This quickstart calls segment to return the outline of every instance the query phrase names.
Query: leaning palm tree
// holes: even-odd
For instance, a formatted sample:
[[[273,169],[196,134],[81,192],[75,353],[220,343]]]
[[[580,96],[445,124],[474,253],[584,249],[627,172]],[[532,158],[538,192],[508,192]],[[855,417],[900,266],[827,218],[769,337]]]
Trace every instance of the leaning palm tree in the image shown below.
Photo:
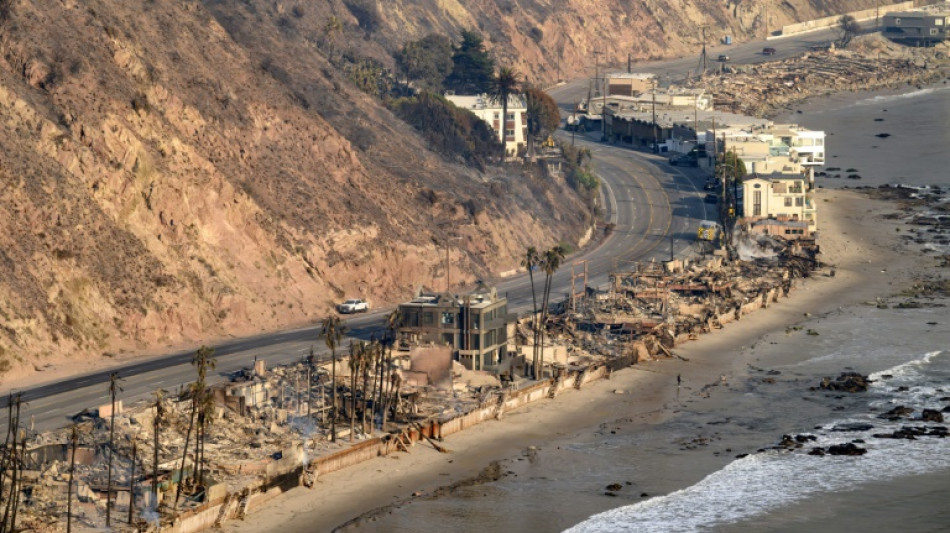
[[[492,79],[489,88],[488,98],[492,102],[497,103],[501,103],[502,107],[501,133],[502,155],[501,163],[504,163],[507,153],[507,115],[508,105],[510,97],[520,94],[521,90],[521,77],[519,73],[510,67],[502,67]]]
[[[527,269],[531,285],[533,304],[533,310],[532,323],[533,335],[532,358],[533,378],[537,380],[538,350],[538,317],[537,319],[538,309],[536,291],[533,276],[533,271],[540,262],[541,258],[536,248],[532,246],[528,247],[524,256],[521,261],[521,266]],[[525,370],[527,376],[527,367]]]
[[[337,402],[336,371],[336,350],[347,328],[338,315],[332,314],[323,321],[321,332],[327,346],[331,352],[332,367],[331,368],[331,386],[332,404],[330,409],[331,419],[331,442],[336,442],[336,406]]]
[[[562,245],[559,244],[544,252],[542,265],[546,276],[544,286],[541,314],[540,343],[539,347],[540,355],[540,365],[538,369],[539,375],[543,375],[543,363],[544,332],[546,329],[546,324],[548,308],[554,273],[558,270],[567,252]]]

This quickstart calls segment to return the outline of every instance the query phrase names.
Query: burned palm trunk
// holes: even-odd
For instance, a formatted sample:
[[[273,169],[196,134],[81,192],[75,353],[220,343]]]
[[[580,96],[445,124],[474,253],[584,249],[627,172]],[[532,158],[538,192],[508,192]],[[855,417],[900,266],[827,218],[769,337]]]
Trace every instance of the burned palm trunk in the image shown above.
[[[76,425],[73,425],[70,438],[71,446],[71,452],[67,498],[67,533],[71,533],[71,520],[72,498],[72,491],[75,469],[75,461],[78,436],[78,431]]]

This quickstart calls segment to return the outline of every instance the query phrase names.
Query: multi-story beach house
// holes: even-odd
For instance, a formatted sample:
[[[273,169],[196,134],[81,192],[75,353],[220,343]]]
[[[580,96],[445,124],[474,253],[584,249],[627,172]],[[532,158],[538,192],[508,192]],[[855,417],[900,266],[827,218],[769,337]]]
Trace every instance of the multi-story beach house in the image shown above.
[[[498,295],[496,289],[480,283],[472,292],[460,295],[420,292],[410,301],[401,304],[397,307],[402,318],[397,332],[400,345],[434,344],[451,346],[453,358],[471,370],[491,370],[502,362],[507,351],[507,299]]]
[[[751,230],[780,236],[787,239],[808,238],[817,231],[817,214],[816,207],[808,189],[806,178],[801,174],[774,174],[764,175],[754,174],[743,180],[743,217],[741,222]]]
[[[468,110],[487,123],[497,135],[498,140],[504,143],[507,157],[515,157],[522,148],[526,146],[528,136],[527,129],[527,106],[526,101],[521,95],[513,95],[509,97],[507,112],[503,129],[501,116],[504,111],[501,102],[493,100],[486,94],[472,96],[452,95],[446,95],[445,98],[456,106]]]

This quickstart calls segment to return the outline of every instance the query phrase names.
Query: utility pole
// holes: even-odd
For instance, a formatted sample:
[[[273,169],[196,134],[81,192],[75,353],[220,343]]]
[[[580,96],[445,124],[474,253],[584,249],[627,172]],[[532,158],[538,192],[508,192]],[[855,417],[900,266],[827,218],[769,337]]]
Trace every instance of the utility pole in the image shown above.
[[[632,71],[631,70],[631,64],[632,60],[631,55],[629,52],[627,55],[627,72],[629,75]]]
[[[700,28],[702,33],[702,46],[698,69],[699,71],[699,77],[701,77],[705,74],[707,67],[706,39],[706,29],[707,25],[703,23]]]
[[[656,111],[656,97],[657,85],[656,81],[654,81],[652,93],[652,121],[653,145],[652,149],[653,153],[658,153],[657,134]]]

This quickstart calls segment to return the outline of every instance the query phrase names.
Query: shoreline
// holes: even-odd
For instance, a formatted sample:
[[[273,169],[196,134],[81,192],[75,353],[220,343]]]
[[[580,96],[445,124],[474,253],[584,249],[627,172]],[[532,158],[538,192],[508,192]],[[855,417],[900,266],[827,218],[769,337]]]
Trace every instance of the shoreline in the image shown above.
[[[674,348],[682,359],[667,359],[638,364],[614,373],[610,379],[590,383],[582,390],[523,407],[500,420],[484,423],[446,438],[442,445],[454,452],[444,456],[425,445],[412,447],[411,453],[377,458],[319,478],[315,490],[296,488],[268,504],[266,513],[250,514],[243,523],[229,522],[225,527],[232,531],[253,532],[271,530],[278,519],[285,532],[325,530],[372,519],[374,515],[410,504],[416,498],[425,498],[442,487],[476,478],[494,461],[510,460],[531,447],[542,450],[548,441],[572,440],[605,422],[624,417],[633,420],[634,429],[655,426],[678,412],[671,405],[677,402],[676,376],[681,374],[685,385],[680,392],[690,401],[717,402],[717,395],[712,395],[724,374],[726,379],[758,361],[758,356],[748,348],[769,334],[784,332],[788,326],[806,323],[838,309],[894,294],[913,279],[919,265],[913,255],[900,253],[896,229],[901,222],[866,216],[870,213],[882,214],[895,209],[892,203],[869,199],[860,192],[822,189],[817,192],[818,201],[834,204],[833,214],[825,216],[820,241],[824,257],[830,257],[837,272],[835,277],[820,276],[798,281],[790,296],[725,328]],[[721,460],[706,465],[699,478],[722,466]],[[334,487],[334,491],[319,490],[321,485]],[[721,354],[736,354],[727,359]]]

